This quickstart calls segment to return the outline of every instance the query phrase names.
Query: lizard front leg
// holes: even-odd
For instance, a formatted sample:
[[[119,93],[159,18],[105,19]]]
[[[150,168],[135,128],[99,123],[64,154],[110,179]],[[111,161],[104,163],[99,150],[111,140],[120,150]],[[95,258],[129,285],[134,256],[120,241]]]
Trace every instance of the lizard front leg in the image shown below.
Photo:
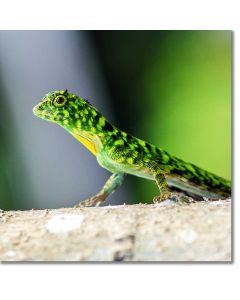
[[[115,191],[117,187],[121,185],[123,181],[126,174],[124,173],[116,173],[112,175],[111,175],[109,179],[106,182],[101,191],[92,197],[86,200],[82,201],[77,205],[80,206],[85,206],[83,207],[90,206],[98,206],[102,204],[110,194],[111,194]]]

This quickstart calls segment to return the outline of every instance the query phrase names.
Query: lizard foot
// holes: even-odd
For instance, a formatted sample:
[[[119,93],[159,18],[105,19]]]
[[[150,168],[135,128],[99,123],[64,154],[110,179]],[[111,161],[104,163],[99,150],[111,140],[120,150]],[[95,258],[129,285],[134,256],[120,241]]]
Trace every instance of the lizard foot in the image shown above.
[[[154,197],[153,199],[153,203],[161,203],[167,201],[169,202],[170,200],[172,203],[183,204],[189,204],[193,202],[194,202],[193,198],[192,198],[188,196],[175,193],[168,193],[166,194]]]
[[[73,206],[77,208],[78,207],[97,207],[101,205],[99,204],[102,204],[106,198],[106,196],[102,194],[100,195],[96,195],[88,199],[82,201],[78,204],[79,205]]]

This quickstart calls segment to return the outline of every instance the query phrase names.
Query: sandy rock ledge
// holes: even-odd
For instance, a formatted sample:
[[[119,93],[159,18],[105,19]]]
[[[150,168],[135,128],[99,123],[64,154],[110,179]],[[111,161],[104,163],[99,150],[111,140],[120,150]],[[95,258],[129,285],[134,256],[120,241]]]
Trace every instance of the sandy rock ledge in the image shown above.
[[[0,261],[90,261],[94,262],[103,261],[217,261],[231,261],[231,204],[230,200],[210,202],[199,202],[190,204],[152,205],[136,205],[110,206],[95,208],[67,208],[48,210],[10,211],[0,211]]]

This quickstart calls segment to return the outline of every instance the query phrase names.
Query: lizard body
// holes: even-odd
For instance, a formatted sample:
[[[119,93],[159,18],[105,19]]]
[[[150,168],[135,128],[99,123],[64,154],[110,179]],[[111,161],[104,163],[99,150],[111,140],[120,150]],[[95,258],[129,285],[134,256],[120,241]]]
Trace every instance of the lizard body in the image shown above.
[[[160,191],[160,195],[154,198],[154,201],[162,201],[174,195],[169,187],[175,187],[188,193],[210,198],[226,198],[230,196],[231,192],[231,182],[216,175],[200,168],[191,163],[188,163],[170,154],[161,148],[148,143],[125,132],[117,128],[108,122],[89,102],[71,93],[67,91],[57,91],[47,94],[39,104],[35,106],[33,111],[35,115],[43,119],[56,123],[61,126],[71,134],[87,148],[92,154],[96,156],[98,163],[113,174],[106,183],[98,194],[87,200],[81,202],[81,205],[89,206],[101,204],[122,182],[126,174],[129,174],[156,181]]]

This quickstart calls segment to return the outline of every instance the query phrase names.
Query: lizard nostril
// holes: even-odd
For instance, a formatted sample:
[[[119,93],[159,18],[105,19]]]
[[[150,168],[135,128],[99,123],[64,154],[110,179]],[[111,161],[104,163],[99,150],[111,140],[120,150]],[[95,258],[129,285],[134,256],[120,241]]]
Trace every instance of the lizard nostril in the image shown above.
[[[42,105],[37,104],[39,105],[36,105],[33,109],[33,113],[35,114],[39,111],[43,110],[41,106]]]

